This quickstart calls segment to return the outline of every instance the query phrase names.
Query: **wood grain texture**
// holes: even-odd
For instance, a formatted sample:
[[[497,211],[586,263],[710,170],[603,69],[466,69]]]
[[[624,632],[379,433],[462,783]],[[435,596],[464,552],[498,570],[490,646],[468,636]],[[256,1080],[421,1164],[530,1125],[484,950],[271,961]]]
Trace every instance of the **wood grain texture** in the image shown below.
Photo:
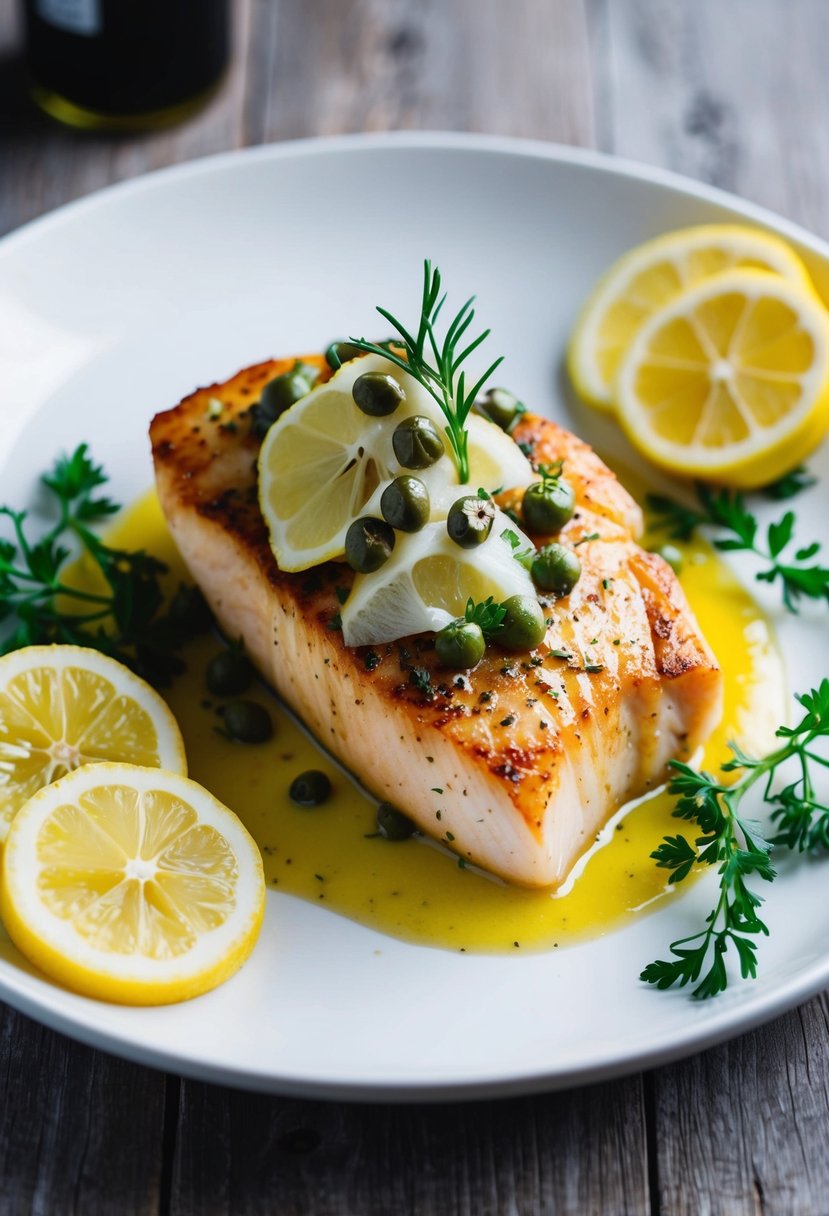
[[[112,1212],[143,1216],[158,1212],[161,1203],[162,1153],[165,1107],[165,1076],[84,1048],[0,1006],[0,1213],[11,1216],[30,1212],[45,1216],[111,1216]]]
[[[170,1208],[172,1216],[343,1216],[402,1216],[432,1213],[448,1216],[530,1216],[541,1212],[577,1216],[635,1216],[649,1210],[640,1081],[634,1079],[569,1093],[530,1099],[432,1107],[351,1106],[244,1095],[230,1090],[189,1083],[184,1084]]]

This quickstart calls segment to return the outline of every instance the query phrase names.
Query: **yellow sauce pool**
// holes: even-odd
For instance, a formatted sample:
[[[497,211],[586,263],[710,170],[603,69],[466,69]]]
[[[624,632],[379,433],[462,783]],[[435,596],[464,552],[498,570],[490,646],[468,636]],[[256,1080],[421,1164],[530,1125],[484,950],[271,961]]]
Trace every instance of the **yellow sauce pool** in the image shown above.
[[[395,937],[452,950],[486,952],[549,949],[612,930],[667,895],[666,873],[648,857],[665,833],[676,833],[679,823],[671,817],[672,800],[664,794],[649,795],[612,824],[576,871],[578,877],[558,894],[513,887],[469,867],[461,869],[455,856],[420,837],[396,844],[373,837],[376,805],[301,728],[264,687],[250,695],[267,705],[276,727],[272,741],[254,747],[230,742],[216,731],[221,722],[204,682],[205,666],[222,644],[212,635],[192,641],[184,655],[189,669],[166,694],[184,734],[191,775],[239,814],[262,851],[267,881],[274,889],[323,904],[329,909]],[[784,711],[782,667],[765,619],[751,597],[704,542],[680,545],[685,557],[682,582],[700,624],[726,672],[724,720],[705,748],[704,766],[713,770],[727,757],[727,740],[735,738],[749,749],[766,749]],[[167,562],[177,577],[187,577],[152,493],[124,515],[113,531],[113,543],[149,550]],[[295,775],[312,767],[328,773],[334,789],[329,802],[315,809],[299,809],[288,798],[288,788]]]

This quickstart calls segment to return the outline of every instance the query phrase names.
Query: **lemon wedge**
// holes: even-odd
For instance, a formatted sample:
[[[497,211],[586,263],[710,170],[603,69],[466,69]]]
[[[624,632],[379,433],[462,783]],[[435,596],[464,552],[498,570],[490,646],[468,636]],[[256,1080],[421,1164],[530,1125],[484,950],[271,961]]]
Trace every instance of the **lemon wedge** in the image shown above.
[[[167,705],[151,687],[118,662],[94,650],[68,645],[26,647],[0,658],[0,843],[19,809],[39,789],[79,766],[100,761],[124,761],[186,773],[186,758],[180,731]]]
[[[341,613],[344,642],[349,646],[380,644],[429,630],[437,631],[463,615],[470,596],[477,604],[491,596],[499,602],[516,594],[536,598],[533,582],[525,568],[515,559],[513,547],[501,534],[508,529],[519,539],[520,547],[532,549],[532,543],[505,514],[497,510],[488,539],[473,550],[462,549],[448,536],[445,519],[448,508],[458,495],[458,488],[438,501],[436,513],[444,518],[433,520],[417,533],[399,535],[391,557],[376,573],[357,576]]]
[[[671,303],[654,313],[639,330],[620,366],[615,390],[618,416],[632,443],[656,464],[681,475],[721,481],[748,489],[777,479],[809,454],[829,430],[829,316],[813,293],[781,277],[755,270],[735,269],[713,276],[679,294]]]
[[[329,381],[315,389],[289,409],[268,431],[259,456],[259,502],[278,564],[285,571],[300,571],[328,560],[343,558],[346,531],[353,521],[363,515],[380,515],[380,497],[391,479],[407,471],[395,458],[391,436],[402,420],[417,415],[429,417],[444,440],[445,452],[431,467],[416,472],[432,495],[448,484],[457,484],[458,476],[444,433],[446,421],[437,403],[413,377],[380,356],[369,355],[346,363]],[[500,429],[482,418],[468,419],[471,478],[488,490],[528,484],[534,473],[516,444]],[[355,403],[351,391],[358,376],[376,370],[395,378],[405,397],[393,414],[383,417],[369,417]]]
[[[760,229],[737,225],[705,225],[676,231],[642,244],[624,255],[602,277],[582,310],[569,345],[567,359],[570,376],[582,399],[603,410],[613,409],[613,383],[624,354],[640,327],[652,313],[670,303],[681,291],[715,274],[736,266],[776,272],[799,288],[812,288],[802,261],[783,240]]]
[[[17,814],[3,850],[0,913],[7,932],[22,953],[46,974],[78,992],[114,1002],[141,1005],[169,1003],[199,995],[231,976],[248,956],[257,939],[264,912],[265,886],[259,849],[238,819],[201,786],[179,775],[125,764],[102,764],[78,769],[34,795]]]

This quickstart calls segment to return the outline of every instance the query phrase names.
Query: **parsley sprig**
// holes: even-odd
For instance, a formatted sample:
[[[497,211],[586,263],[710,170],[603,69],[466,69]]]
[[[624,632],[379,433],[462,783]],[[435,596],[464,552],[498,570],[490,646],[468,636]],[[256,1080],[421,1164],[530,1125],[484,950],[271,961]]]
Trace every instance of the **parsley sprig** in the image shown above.
[[[764,900],[747,883],[752,877],[771,882],[776,874],[769,855],[773,844],[805,851],[829,845],[829,806],[816,800],[811,765],[829,767],[829,760],[812,749],[816,741],[829,739],[829,679],[824,679],[818,687],[797,698],[806,712],[794,728],[780,727],[776,733],[782,745],[761,759],[752,758],[732,743],[733,759],[722,766],[722,771],[743,773],[732,785],[680,762],[671,762],[677,773],[667,789],[679,797],[673,815],[697,825],[701,833],[691,842],[683,835],[665,837],[652,856],[659,866],[671,871],[670,884],[684,881],[696,865],[717,866],[719,877],[718,899],[702,930],[670,944],[671,959],[650,962],[639,978],[662,989],[695,983],[692,995],[697,998],[714,997],[728,986],[726,956],[731,946],[736,951],[743,979],[757,976],[756,939],[769,931],[757,912]],[[770,841],[763,836],[757,823],[741,814],[741,804],[748,791],[759,782],[764,782],[763,798],[780,830]],[[790,761],[798,764],[798,776],[776,794],[773,789],[779,770]]]
[[[506,609],[502,604],[495,602],[491,595],[484,601],[476,602],[470,597],[467,602],[464,615],[465,621],[479,626],[487,640],[497,635],[506,616]]]
[[[662,530],[675,539],[690,540],[700,527],[712,527],[722,534],[714,537],[713,544],[721,551],[747,551],[759,557],[766,565],[754,575],[758,581],[781,585],[784,607],[795,614],[802,598],[829,601],[829,568],[817,559],[822,547],[817,541],[804,545],[795,543],[796,514],[790,510],[762,531],[758,520],[747,505],[743,494],[725,489],[716,490],[699,483],[696,487],[698,506],[692,507],[662,496],[650,495],[647,500],[652,513],[651,525],[655,529]],[[790,498],[813,483],[803,469],[796,471],[767,489],[767,496],[777,499]]]
[[[96,492],[109,480],[100,465],[94,464],[84,443],[69,456],[61,456],[42,480],[57,510],[57,521],[40,538],[32,539],[28,512],[0,506],[0,517],[10,521],[11,539],[0,539],[0,627],[5,626],[0,637],[0,654],[33,644],[68,643],[95,648],[116,657],[158,685],[164,683],[184,668],[176,652],[187,634],[210,619],[203,601],[195,590],[182,587],[168,609],[161,581],[168,567],[143,550],[129,551],[107,545],[91,528],[108,520],[121,506]],[[82,553],[88,556],[102,577],[99,590],[80,587],[67,578],[67,565]]]
[[[469,467],[466,422],[476,399],[485,383],[503,361],[503,357],[496,358],[471,387],[467,386],[466,374],[460,367],[490,334],[489,328],[470,340],[469,331],[474,319],[474,296],[468,299],[450,323],[442,340],[437,337],[436,325],[445,301],[439,269],[426,260],[425,265],[420,317],[415,335],[385,308],[378,306],[377,311],[396,331],[406,358],[395,352],[395,341],[378,345],[357,337],[348,340],[355,346],[364,351],[382,356],[413,376],[429,393],[441,408],[447,423],[445,429],[462,484],[469,481]]]

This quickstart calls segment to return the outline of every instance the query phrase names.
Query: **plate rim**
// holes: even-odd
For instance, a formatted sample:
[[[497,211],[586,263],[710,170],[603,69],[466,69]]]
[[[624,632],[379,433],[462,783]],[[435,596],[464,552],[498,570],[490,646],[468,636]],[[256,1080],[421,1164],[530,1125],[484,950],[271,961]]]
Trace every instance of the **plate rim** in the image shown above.
[[[102,1028],[41,999],[40,985],[50,983],[22,972],[9,978],[0,968],[0,999],[29,1017],[80,1042],[131,1061],[198,1080],[263,1092],[343,1101],[432,1102],[515,1096],[607,1080],[672,1062],[749,1031],[809,999],[829,984],[829,954],[802,970],[771,993],[758,995],[747,1010],[742,1002],[723,1010],[713,1025],[702,1029],[690,1018],[681,1036],[671,1030],[668,1039],[622,1056],[616,1046],[587,1064],[580,1062],[545,1071],[498,1071],[469,1078],[459,1073],[441,1082],[393,1079],[368,1081],[342,1079],[328,1082],[282,1071],[277,1074],[221,1065],[136,1041],[125,1031]],[[239,161],[283,161],[353,152],[402,150],[474,152],[567,164],[668,189],[691,198],[738,210],[747,220],[766,226],[829,261],[829,242],[774,211],[722,189],[670,170],[600,151],[539,140],[496,135],[428,130],[349,134],[308,138],[227,150],[161,168],[104,187],[19,226],[0,237],[0,274],[6,258],[41,237],[120,199],[167,187],[168,183],[222,172]]]

